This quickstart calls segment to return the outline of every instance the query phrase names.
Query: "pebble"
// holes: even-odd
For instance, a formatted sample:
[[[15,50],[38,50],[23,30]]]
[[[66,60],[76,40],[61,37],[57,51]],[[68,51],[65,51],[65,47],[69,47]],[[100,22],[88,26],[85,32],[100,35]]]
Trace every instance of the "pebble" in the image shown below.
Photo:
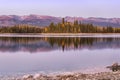
[[[19,78],[15,79],[11,78],[13,79],[6,79],[9,80],[120,80],[120,72],[119,71],[117,72],[104,72],[92,74],[84,74],[80,73],[70,74],[66,74],[52,75],[45,75],[39,74],[31,75],[27,74],[29,75],[24,75],[24,76],[18,79]]]

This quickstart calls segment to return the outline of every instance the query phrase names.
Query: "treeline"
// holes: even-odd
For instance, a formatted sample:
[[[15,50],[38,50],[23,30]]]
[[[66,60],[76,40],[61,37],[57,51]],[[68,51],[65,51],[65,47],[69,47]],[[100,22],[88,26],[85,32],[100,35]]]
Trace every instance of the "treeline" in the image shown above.
[[[105,27],[101,27],[95,26],[92,24],[87,24],[76,21],[78,20],[74,21],[74,23],[68,22],[64,20],[64,17],[62,20],[62,23],[60,23],[56,24],[52,23],[47,27],[44,29],[44,32],[49,33],[120,33],[120,28],[114,28],[110,26]]]
[[[70,22],[65,21],[64,18],[63,18],[61,23],[55,24],[53,22],[48,26],[43,28],[29,25],[17,25],[10,27],[1,27],[0,29],[0,33],[120,33],[120,28],[114,28],[110,26],[104,27],[95,26],[92,24],[88,24],[82,23],[78,21],[77,20],[72,23]]]
[[[1,27],[0,29],[0,33],[42,33],[43,29],[39,27],[28,25],[16,25],[12,27]]]

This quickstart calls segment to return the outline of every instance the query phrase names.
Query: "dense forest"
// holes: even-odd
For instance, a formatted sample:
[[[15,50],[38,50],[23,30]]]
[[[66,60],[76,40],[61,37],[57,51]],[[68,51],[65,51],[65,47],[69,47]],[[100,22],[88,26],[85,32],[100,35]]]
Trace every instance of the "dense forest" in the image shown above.
[[[120,33],[120,28],[114,28],[110,26],[103,27],[97,26],[91,25],[93,24],[88,24],[82,23],[76,20],[72,23],[70,22],[65,21],[65,19],[63,18],[61,23],[55,24],[53,22],[48,26],[40,28],[42,27],[38,27],[29,25],[22,24],[24,25],[17,25],[10,27],[1,27],[0,29],[0,33]]]
[[[0,29],[0,33],[40,33],[44,30],[42,28],[34,26],[28,25],[14,25],[16,26],[8,27],[1,27]]]

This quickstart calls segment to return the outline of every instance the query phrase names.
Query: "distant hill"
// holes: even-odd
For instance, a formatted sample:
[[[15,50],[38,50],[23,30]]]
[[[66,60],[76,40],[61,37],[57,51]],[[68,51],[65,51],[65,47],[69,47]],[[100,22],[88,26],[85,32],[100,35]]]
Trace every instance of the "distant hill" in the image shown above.
[[[61,22],[62,18],[60,17],[47,16],[39,15],[26,15],[22,16],[14,15],[1,15],[0,18],[0,26],[11,26],[19,24],[28,24],[42,27],[47,26],[52,22],[57,23]],[[92,17],[88,18],[78,17],[67,17],[69,16],[65,17],[65,20],[71,22],[75,21],[73,20],[78,20],[79,22],[86,23],[91,23],[96,26],[109,26],[116,27],[120,27],[120,18],[98,18]]]
[[[76,17],[65,17],[65,20],[72,22],[75,20],[77,20],[83,23],[91,23],[96,26],[103,26],[104,27],[109,26],[116,27],[120,27],[120,18],[98,18],[92,17],[88,18]]]
[[[7,16],[8,15],[2,15],[4,16],[0,16],[0,26],[11,26],[19,24],[28,24],[38,26],[47,26],[52,22],[57,23],[61,21],[61,18],[57,17],[47,16],[33,15],[19,16],[15,15],[11,15]]]

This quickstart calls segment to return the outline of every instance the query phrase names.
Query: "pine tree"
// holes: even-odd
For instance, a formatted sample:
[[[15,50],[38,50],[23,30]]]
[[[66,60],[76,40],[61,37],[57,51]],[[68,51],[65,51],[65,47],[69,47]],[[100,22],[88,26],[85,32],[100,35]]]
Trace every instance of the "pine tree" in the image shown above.
[[[62,24],[65,24],[65,20],[66,19],[62,18]]]

